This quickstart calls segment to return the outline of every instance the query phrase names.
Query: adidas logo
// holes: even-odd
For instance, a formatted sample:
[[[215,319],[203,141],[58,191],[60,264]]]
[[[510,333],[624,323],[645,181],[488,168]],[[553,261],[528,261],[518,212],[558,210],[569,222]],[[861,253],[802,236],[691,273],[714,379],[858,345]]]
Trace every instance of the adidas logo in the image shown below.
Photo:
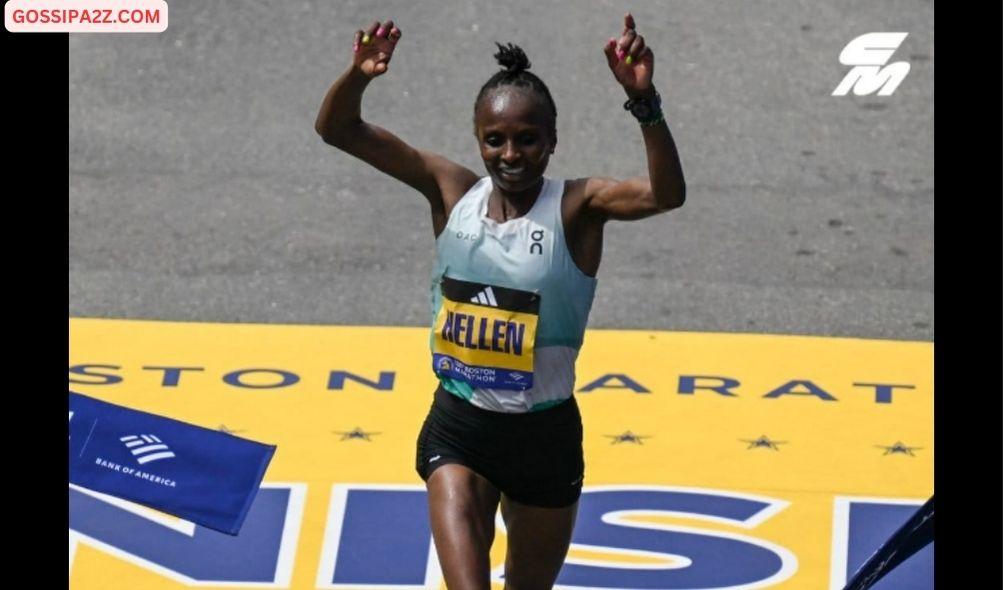
[[[137,460],[140,465],[145,464],[153,461],[175,457],[174,453],[170,451],[169,447],[154,435],[146,434],[142,435],[132,435],[119,438],[130,451]]]
[[[470,301],[474,303],[479,303],[483,305],[489,305],[495,307],[499,307],[491,287],[490,285],[483,290],[477,293],[476,296],[471,298]]]

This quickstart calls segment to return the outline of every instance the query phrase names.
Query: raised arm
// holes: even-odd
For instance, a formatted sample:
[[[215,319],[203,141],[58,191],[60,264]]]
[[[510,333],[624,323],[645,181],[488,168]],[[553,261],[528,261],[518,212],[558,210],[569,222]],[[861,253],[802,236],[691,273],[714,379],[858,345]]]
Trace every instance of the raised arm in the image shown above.
[[[685,181],[675,143],[660,108],[656,107],[649,115],[642,114],[639,121],[644,142],[649,174],[648,178],[640,177],[619,181],[607,178],[588,178],[584,190],[585,209],[600,219],[634,220],[646,217],[682,206],[686,195]],[[624,22],[624,29],[619,39],[610,38],[604,49],[609,66],[615,78],[623,87],[630,101],[640,99],[649,103],[641,107],[655,106],[656,89],[652,82],[654,55],[642,36],[637,34],[633,17],[627,13]]]
[[[401,37],[401,30],[388,20],[384,23],[374,22],[367,31],[360,30],[355,33],[353,44],[353,59],[351,65],[334,83],[325,96],[315,123],[315,129],[325,142],[354,156],[421,192],[428,200],[432,209],[433,223],[436,236],[442,231],[453,205],[478,178],[474,172],[439,155],[412,147],[387,130],[363,120],[361,114],[362,95],[371,81],[388,71],[390,61]]]

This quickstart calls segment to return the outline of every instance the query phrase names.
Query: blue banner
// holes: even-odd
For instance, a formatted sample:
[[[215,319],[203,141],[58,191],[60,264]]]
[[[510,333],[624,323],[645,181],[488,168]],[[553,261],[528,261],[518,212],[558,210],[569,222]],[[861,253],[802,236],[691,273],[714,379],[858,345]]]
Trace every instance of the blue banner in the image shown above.
[[[206,527],[232,535],[237,535],[253,501],[276,447],[149,413],[134,410],[71,392],[69,396],[69,480],[73,484],[151,507]]]

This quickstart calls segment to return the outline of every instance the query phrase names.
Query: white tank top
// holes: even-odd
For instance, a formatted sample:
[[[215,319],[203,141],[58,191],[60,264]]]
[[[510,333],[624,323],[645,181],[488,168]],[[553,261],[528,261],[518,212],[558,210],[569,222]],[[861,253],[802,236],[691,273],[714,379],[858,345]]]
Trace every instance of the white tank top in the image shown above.
[[[442,302],[440,283],[444,275],[453,279],[533,292],[541,296],[533,365],[533,386],[525,391],[476,387],[466,381],[438,375],[444,389],[484,409],[509,413],[536,411],[555,405],[574,395],[575,363],[583,338],[596,287],[596,279],[586,275],[577,267],[567,248],[561,214],[561,204],[565,184],[563,180],[545,178],[540,195],[525,216],[498,223],[487,216],[488,199],[493,187],[490,177],[484,177],[461,198],[451,212],[446,227],[437,239],[437,257],[433,268],[431,293],[434,337],[436,318]]]

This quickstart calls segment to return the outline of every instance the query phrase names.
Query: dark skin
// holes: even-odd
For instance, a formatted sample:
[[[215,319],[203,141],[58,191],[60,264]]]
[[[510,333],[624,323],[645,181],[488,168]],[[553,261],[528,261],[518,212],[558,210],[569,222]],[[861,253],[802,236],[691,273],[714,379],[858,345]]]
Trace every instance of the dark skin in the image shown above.
[[[579,502],[557,509],[524,505],[507,497],[481,476],[461,464],[446,464],[434,470],[427,483],[431,525],[444,577],[450,590],[490,588],[489,550],[495,536],[494,515],[500,505],[507,532],[505,587],[511,590],[551,589],[567,553]],[[356,32],[353,41],[353,62],[326,94],[314,127],[326,142],[362,160],[417,190],[428,200],[435,236],[442,232],[454,206],[480,178],[476,173],[435,153],[414,148],[386,130],[361,119],[361,95],[372,80],[387,72],[402,31],[390,20]],[[566,181],[561,206],[566,242],[575,264],[588,276],[596,276],[601,258],[604,227],[607,221],[641,219],[679,207],[685,201],[685,184],[676,146],[665,122],[641,130],[650,175],[622,180],[600,177],[587,177]],[[526,214],[537,200],[550,155],[556,150],[557,138],[551,114],[543,99],[522,88],[502,86],[486,94],[475,107],[474,134],[493,188],[488,204],[488,216],[501,223]],[[629,98],[655,96],[652,81],[654,54],[635,30],[634,18],[627,13],[620,37],[610,39],[603,49],[610,70]],[[636,124],[625,114],[625,126]]]

